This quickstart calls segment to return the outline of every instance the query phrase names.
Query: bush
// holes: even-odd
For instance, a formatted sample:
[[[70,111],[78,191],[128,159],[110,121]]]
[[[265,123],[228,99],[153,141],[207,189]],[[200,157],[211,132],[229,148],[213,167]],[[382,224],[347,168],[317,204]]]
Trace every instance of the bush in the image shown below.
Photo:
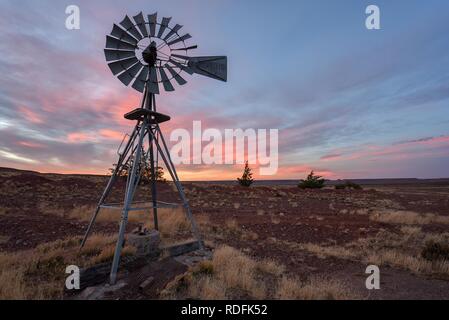
[[[152,181],[152,176],[150,164],[146,163],[145,164],[141,163],[140,168],[137,169],[140,171],[140,179],[139,184],[142,185],[146,185],[151,183]],[[164,172],[162,167],[158,166],[156,167],[155,168],[155,173],[156,181],[161,182],[166,182],[166,179],[164,177]],[[128,174],[128,169],[130,168],[126,165],[123,165],[117,175],[120,178],[127,178]],[[109,169],[109,171],[111,175],[115,172],[116,164],[113,164],[113,167]]]
[[[299,188],[304,189],[316,189],[316,188],[320,189],[324,187],[325,179],[320,176],[316,175],[314,175],[314,171],[312,170],[305,180],[300,180],[300,182],[298,185]]]
[[[344,183],[335,185],[335,189],[339,190],[344,189],[348,189],[361,190],[363,189],[360,185],[350,181],[345,181]]]
[[[429,261],[444,260],[449,260],[449,245],[436,242],[432,241],[428,241],[430,242],[427,242],[422,250],[421,255],[423,258]]]
[[[252,178],[252,174],[251,170],[248,165],[248,161],[246,161],[244,171],[241,178],[237,178],[238,182],[241,186],[248,187],[254,182],[254,179]]]

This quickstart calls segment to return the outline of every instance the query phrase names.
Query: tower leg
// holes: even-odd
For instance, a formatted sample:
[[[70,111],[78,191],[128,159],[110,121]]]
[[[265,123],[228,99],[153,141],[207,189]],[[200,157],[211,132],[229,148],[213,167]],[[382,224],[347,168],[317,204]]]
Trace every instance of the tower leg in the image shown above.
[[[117,276],[117,272],[118,266],[120,260],[120,256],[123,245],[124,238],[128,217],[128,213],[134,194],[136,188],[139,181],[139,177],[136,174],[141,162],[141,153],[143,141],[147,127],[147,121],[145,120],[140,128],[139,139],[135,154],[131,171],[129,177],[127,185],[125,198],[118,238],[117,240],[110,276],[110,283],[115,284]]]
[[[153,214],[154,222],[154,226],[155,230],[159,230],[158,224],[157,195],[157,180],[156,173],[158,168],[155,168],[155,162],[153,143],[153,139],[155,140],[151,134],[149,134],[149,138],[150,166],[151,174],[152,194]]]
[[[191,211],[190,206],[186,197],[182,186],[179,180],[168,149],[163,138],[162,131],[161,133],[160,129],[155,129],[159,131],[159,135],[164,143],[165,153],[157,140],[154,139],[155,132],[151,131],[150,132],[154,140],[157,148],[162,158],[177,189],[179,195],[183,203],[184,208],[188,219],[190,221],[195,238],[197,239],[201,250],[203,246],[199,232]],[[158,125],[155,127],[158,128]]]

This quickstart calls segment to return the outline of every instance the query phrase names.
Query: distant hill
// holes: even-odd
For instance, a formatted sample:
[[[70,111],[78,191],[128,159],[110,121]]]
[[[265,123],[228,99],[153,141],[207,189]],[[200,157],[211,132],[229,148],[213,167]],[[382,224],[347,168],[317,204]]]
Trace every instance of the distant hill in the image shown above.
[[[346,179],[349,181],[362,185],[387,185],[410,184],[449,184],[449,178],[431,179],[404,178],[403,178],[398,178],[394,179]],[[298,185],[299,179],[295,180],[255,180],[254,185],[266,186],[275,185],[286,185],[284,186]],[[199,183],[214,184],[233,184],[237,182],[224,179],[223,181],[194,181]],[[339,184],[344,183],[345,179],[338,180],[326,180],[326,185],[331,185],[331,186]]]
[[[387,178],[383,179],[346,179],[348,180],[361,185],[389,185],[412,184],[449,184],[449,178],[429,179],[407,178]],[[297,185],[300,179],[296,179],[282,180],[278,179],[276,180],[255,180],[254,185],[264,186],[277,185],[282,185],[286,186]],[[0,173],[24,173],[48,175],[62,175],[64,174],[45,173],[41,173],[34,171],[3,167],[0,167]],[[183,180],[183,182],[201,183],[210,184],[218,184],[229,185],[237,183],[236,180],[202,181],[191,181]],[[342,183],[346,180],[344,178],[339,180],[326,180],[326,185],[330,185],[330,186]],[[88,177],[91,176],[100,177],[105,175],[72,174],[68,174],[68,176],[84,176]]]

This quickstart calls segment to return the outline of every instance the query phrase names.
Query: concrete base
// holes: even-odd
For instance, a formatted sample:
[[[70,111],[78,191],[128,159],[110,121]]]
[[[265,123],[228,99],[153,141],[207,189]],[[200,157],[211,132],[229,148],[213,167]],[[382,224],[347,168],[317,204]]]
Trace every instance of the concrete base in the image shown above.
[[[127,243],[131,245],[136,248],[136,256],[146,256],[159,250],[160,238],[160,233],[155,230],[145,230],[144,232],[132,233],[128,235]]]
[[[184,242],[173,245],[168,246],[161,248],[162,250],[167,252],[169,256],[173,257],[177,256],[197,250],[200,248],[200,243],[196,240],[190,240]]]

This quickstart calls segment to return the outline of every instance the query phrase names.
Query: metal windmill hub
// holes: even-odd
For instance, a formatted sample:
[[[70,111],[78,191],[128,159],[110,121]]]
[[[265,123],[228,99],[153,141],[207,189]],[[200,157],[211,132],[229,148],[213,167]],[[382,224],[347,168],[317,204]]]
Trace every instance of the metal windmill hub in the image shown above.
[[[158,57],[156,43],[155,41],[152,41],[146,48],[142,53],[142,57],[145,62],[150,66],[155,66],[158,59]]]

